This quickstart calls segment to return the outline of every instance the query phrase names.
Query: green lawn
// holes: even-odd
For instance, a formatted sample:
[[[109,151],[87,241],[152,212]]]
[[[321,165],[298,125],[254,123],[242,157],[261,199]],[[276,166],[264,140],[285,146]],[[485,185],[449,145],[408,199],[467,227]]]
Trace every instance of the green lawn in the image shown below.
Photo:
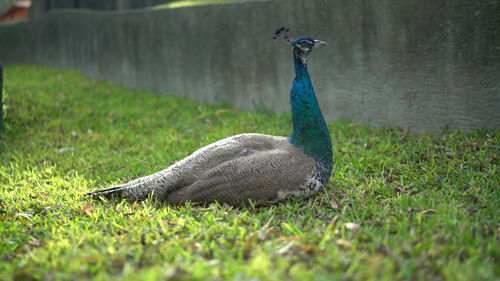
[[[8,66],[5,71],[5,126],[0,143],[0,280],[222,280],[498,280],[500,276],[500,220],[499,159],[500,131],[447,132],[440,136],[428,135],[415,136],[399,129],[377,129],[349,122],[331,122],[329,126],[334,144],[334,170],[329,185],[315,197],[305,200],[292,200],[275,206],[233,208],[216,204],[205,206],[186,205],[172,206],[149,201],[138,203],[92,200],[83,196],[85,192],[115,184],[162,169],[204,145],[233,134],[248,132],[288,135],[291,131],[290,115],[244,112],[225,106],[215,106],[128,89],[105,82],[90,80],[77,73],[35,66]],[[283,92],[283,102],[288,103],[288,93]]]

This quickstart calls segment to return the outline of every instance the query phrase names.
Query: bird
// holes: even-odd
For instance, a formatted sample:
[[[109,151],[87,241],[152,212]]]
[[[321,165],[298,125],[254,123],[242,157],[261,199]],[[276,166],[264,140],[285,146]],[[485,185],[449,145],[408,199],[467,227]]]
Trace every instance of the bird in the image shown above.
[[[253,133],[244,133],[228,137],[203,147],[165,169],[147,176],[122,184],[84,194],[89,196],[110,198],[115,197],[127,199],[132,202],[144,200],[151,196],[159,201],[174,205],[189,201],[197,203],[207,204],[217,202],[234,206],[251,204],[258,205],[273,204],[293,197],[306,198],[315,194],[329,181],[333,165],[332,144],[328,129],[317,100],[307,67],[307,59],[312,50],[328,43],[308,37],[301,37],[294,39],[288,36],[289,28],[281,27],[273,34],[273,39],[291,45],[295,75],[290,92],[290,99],[293,129],[290,137]]]

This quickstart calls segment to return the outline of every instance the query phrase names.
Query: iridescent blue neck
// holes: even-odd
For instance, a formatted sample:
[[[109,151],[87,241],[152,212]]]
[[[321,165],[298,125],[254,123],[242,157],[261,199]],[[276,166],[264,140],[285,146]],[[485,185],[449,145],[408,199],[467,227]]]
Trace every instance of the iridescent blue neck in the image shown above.
[[[316,98],[307,68],[307,55],[298,48],[294,48],[293,55],[296,76],[290,92],[290,100],[292,112],[293,131],[289,141],[309,156],[320,163],[331,172],[332,166],[332,147],[329,133],[324,119]]]

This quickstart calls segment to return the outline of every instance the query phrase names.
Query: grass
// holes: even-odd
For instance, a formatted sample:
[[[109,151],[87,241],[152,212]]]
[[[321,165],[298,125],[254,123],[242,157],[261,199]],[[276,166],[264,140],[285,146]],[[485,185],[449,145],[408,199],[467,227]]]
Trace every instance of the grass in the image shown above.
[[[216,106],[128,89],[100,81],[90,80],[77,73],[36,66],[8,66],[5,71],[5,127],[0,140],[0,280],[7,280],[222,280],[498,280],[500,276],[500,248],[499,131],[446,132],[442,135],[412,135],[397,129],[378,129],[347,122],[332,122],[329,127],[334,145],[334,170],[329,184],[317,196],[304,200],[292,200],[274,206],[233,208],[216,204],[201,206],[187,204],[172,206],[150,201],[136,203],[90,200],[83,193],[157,171],[186,156],[197,148],[232,134],[247,132],[287,135],[291,132],[290,115],[244,112],[225,106]],[[287,102],[287,93],[283,93],[283,102]]]

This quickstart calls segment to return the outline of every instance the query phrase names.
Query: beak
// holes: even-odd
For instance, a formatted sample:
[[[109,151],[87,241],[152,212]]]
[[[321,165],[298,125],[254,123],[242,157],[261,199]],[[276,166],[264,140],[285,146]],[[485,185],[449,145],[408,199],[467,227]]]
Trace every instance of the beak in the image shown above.
[[[326,45],[324,46],[328,45],[326,42],[319,40],[314,40],[314,45],[317,46],[322,45]]]

